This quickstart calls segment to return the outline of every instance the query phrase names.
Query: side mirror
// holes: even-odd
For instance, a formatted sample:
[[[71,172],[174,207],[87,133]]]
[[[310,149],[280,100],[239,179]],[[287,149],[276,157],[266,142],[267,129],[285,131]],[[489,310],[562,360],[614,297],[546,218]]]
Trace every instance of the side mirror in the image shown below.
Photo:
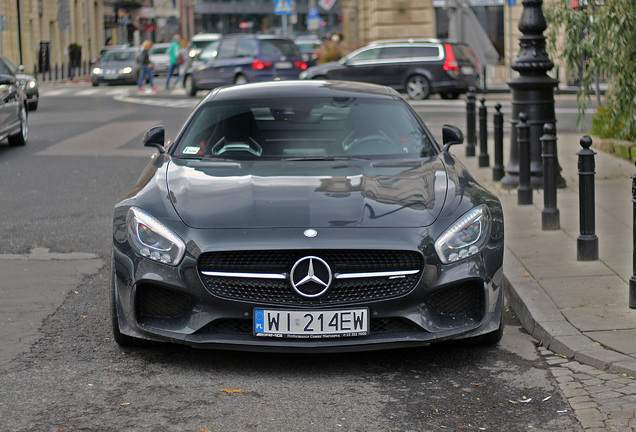
[[[464,136],[461,130],[456,127],[451,125],[445,124],[442,129],[443,135],[443,151],[447,151],[453,145],[458,144],[462,144],[464,141]]]
[[[1,76],[0,74],[0,85],[12,85],[16,83],[16,78],[14,77],[15,76],[2,74]]]
[[[158,149],[160,153],[165,153],[165,146],[164,148],[165,140],[165,129],[163,125],[157,125],[150,128],[144,135],[143,139],[143,143],[145,147],[154,147]]]

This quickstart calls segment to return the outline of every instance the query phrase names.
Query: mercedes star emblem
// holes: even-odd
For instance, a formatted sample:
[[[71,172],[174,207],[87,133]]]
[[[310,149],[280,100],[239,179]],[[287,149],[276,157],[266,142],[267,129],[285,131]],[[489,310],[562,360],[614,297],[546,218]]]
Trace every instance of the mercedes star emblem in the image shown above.
[[[292,286],[297,293],[304,297],[311,298],[317,297],[325,293],[329,287],[332,281],[332,273],[328,264],[321,258],[314,256],[307,256],[298,260],[293,266],[290,274],[290,278]]]

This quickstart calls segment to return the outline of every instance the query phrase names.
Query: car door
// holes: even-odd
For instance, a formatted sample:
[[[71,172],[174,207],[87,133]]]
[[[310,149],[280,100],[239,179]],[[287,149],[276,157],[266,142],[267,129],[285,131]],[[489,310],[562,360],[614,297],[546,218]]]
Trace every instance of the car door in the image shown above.
[[[377,73],[377,63],[380,52],[380,47],[372,47],[357,51],[346,57],[340,61],[341,67],[335,68],[327,73],[328,78],[334,80],[344,80],[373,83],[379,83],[380,78]]]
[[[395,88],[400,88],[404,81],[412,56],[412,50],[410,45],[405,44],[398,46],[386,46],[380,49],[377,65],[375,72],[377,77],[375,83],[388,86]]]
[[[0,134],[4,135],[11,126],[18,120],[19,106],[18,84],[14,75],[4,61],[0,57]]]

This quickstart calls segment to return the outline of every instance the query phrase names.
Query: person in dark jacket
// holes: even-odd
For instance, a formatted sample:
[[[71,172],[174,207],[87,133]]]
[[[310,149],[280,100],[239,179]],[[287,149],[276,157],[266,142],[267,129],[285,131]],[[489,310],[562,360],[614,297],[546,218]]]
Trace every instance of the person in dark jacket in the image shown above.
[[[154,84],[154,75],[151,66],[152,66],[149,57],[149,50],[152,46],[152,42],[149,40],[145,40],[142,44],[142,50],[140,54],[137,59],[137,63],[139,63],[140,67],[140,71],[138,85],[138,92],[144,92],[143,85],[144,80],[148,77],[148,80],[153,92],[157,90]]]

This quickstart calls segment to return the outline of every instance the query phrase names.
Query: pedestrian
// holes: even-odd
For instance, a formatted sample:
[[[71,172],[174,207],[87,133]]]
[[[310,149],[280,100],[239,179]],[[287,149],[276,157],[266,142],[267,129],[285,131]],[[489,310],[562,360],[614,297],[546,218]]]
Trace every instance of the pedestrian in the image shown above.
[[[157,90],[154,84],[154,75],[151,66],[149,55],[149,50],[153,45],[150,40],[145,40],[142,44],[142,50],[137,58],[137,62],[140,66],[140,69],[138,85],[138,92],[144,92],[143,85],[144,80],[148,77],[148,80],[153,92]]]
[[[174,71],[176,71],[177,78],[174,83],[175,87],[178,82],[180,78],[180,62],[181,38],[179,34],[175,34],[172,42],[168,50],[169,57],[170,61],[170,65],[166,80],[166,89],[169,89],[170,85],[170,80]]]

